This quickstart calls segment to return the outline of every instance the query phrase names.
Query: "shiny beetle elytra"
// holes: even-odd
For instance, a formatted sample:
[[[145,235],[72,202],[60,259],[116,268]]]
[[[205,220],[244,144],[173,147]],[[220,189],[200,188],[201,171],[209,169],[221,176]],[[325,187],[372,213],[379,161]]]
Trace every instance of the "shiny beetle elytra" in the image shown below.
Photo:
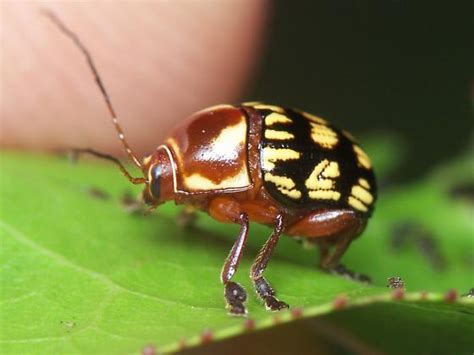
[[[236,271],[249,234],[249,221],[271,226],[274,230],[260,251],[251,268],[250,275],[256,291],[268,310],[274,311],[289,307],[286,303],[277,299],[274,290],[263,274],[272,253],[282,233],[317,244],[320,249],[320,267],[355,276],[339,264],[339,260],[351,242],[363,231],[372,212],[376,196],[376,183],[370,160],[351,135],[336,128],[327,121],[306,112],[258,102],[235,105],[220,105],[200,111],[188,118],[153,153],[142,160],[138,159],[126,141],[107,93],[89,54],[76,35],[63,25],[54,14],[48,13],[50,18],[84,53],[107,104],[116,130],[129,158],[143,173],[143,177],[132,177],[117,158],[88,149],[80,150],[109,160],[117,165],[132,184],[144,184],[143,200],[153,208],[164,202],[174,200],[176,204],[185,204],[206,212],[216,220],[240,224],[240,231],[223,266],[221,277],[228,309],[232,315],[245,315],[247,311],[244,304],[248,295],[243,287],[231,280]]]

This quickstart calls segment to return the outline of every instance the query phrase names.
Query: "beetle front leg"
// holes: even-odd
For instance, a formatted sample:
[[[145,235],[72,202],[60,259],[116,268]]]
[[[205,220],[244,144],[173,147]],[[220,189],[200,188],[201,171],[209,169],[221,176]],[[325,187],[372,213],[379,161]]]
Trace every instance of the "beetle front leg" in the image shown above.
[[[194,227],[198,216],[197,215],[197,210],[193,206],[187,205],[179,212],[179,213],[177,217],[177,222],[180,227],[184,229],[186,229]]]
[[[239,221],[241,228],[238,237],[233,246],[223,266],[221,274],[221,281],[224,285],[224,295],[230,315],[243,316],[247,315],[247,310],[244,304],[247,298],[247,294],[244,288],[239,284],[230,280],[237,270],[245,245],[248,235],[249,221],[246,213],[241,213],[239,217]]]
[[[255,289],[260,298],[265,302],[265,306],[269,310],[275,311],[287,308],[290,306],[282,301],[278,300],[275,296],[275,291],[269,282],[263,277],[263,273],[266,267],[274,249],[277,244],[283,229],[283,216],[278,214],[275,229],[260,251],[251,268],[250,276],[254,284]]]

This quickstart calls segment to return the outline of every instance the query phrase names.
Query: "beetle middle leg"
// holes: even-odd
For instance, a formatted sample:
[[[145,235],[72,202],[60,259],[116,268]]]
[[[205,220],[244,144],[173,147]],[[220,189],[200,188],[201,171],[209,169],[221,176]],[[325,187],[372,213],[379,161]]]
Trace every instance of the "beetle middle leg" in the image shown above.
[[[247,298],[247,294],[244,288],[239,284],[230,280],[237,270],[248,236],[249,220],[246,213],[240,213],[238,222],[240,223],[240,229],[238,237],[233,246],[223,266],[221,274],[221,280],[224,285],[224,295],[230,315],[244,316],[247,314],[247,310],[244,304]]]
[[[251,268],[250,276],[254,284],[255,289],[260,298],[265,302],[265,306],[269,310],[275,311],[287,308],[290,306],[286,303],[275,298],[275,291],[269,282],[264,278],[263,273],[266,267],[274,249],[278,242],[283,229],[283,216],[278,215],[275,227],[271,235],[264,245],[261,249]]]

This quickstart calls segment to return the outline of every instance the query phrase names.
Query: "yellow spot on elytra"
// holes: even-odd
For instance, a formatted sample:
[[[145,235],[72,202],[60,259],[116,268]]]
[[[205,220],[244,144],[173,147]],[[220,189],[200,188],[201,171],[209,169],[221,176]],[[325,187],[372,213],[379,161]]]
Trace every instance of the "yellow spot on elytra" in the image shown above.
[[[310,122],[311,126],[311,137],[314,142],[325,148],[333,148],[338,142],[338,137],[336,132],[330,128],[324,125]]]
[[[368,209],[362,202],[355,198],[351,196],[349,196],[348,201],[349,205],[358,210],[364,212],[366,212]]]
[[[276,161],[283,161],[299,159],[302,154],[292,149],[280,148],[282,149],[276,148],[265,147],[263,150],[263,169],[269,171],[274,169]]]
[[[339,177],[340,174],[338,162],[332,161],[324,170],[322,173],[322,174],[324,177],[333,178]]]
[[[268,126],[270,126],[276,123],[292,123],[292,120],[286,116],[279,113],[276,113],[274,112],[265,117],[265,124]]]
[[[356,198],[363,202],[364,204],[369,205],[373,202],[373,197],[369,191],[358,185],[354,185],[351,190],[351,194]]]
[[[288,132],[284,131],[280,131],[267,129],[266,131],[265,129],[265,138],[269,139],[280,140],[289,140],[294,138],[294,135]]]
[[[355,154],[356,154],[359,165],[367,169],[370,169],[371,167],[371,163],[369,158],[366,154],[359,146],[355,145],[353,147]]]
[[[326,159],[315,166],[312,172],[305,182],[305,186],[309,189],[315,190],[320,189],[331,189],[334,185],[334,181],[331,179],[325,179],[324,177],[330,178],[334,178],[339,176],[339,170],[338,163],[334,161],[330,162]]]
[[[327,121],[315,115],[302,111],[299,112],[304,116],[304,117],[313,122],[320,124],[327,124]]]
[[[330,199],[338,201],[340,197],[340,193],[336,191],[332,190],[316,190],[314,191],[309,191],[308,194],[311,199],[323,199],[327,200]]]
[[[335,185],[334,179],[340,175],[339,166],[337,162],[325,159],[317,164],[310,175],[305,182],[305,186],[309,189],[308,196],[313,199],[332,199],[337,201],[340,197],[340,193],[334,189]]]
[[[366,179],[360,178],[358,181],[359,185],[360,185],[366,189],[370,189],[370,185]]]
[[[289,191],[284,189],[279,188],[279,191],[293,199],[300,199],[301,197],[301,192],[299,190],[295,189]]]
[[[289,190],[295,187],[295,185],[294,181],[290,178],[283,176],[274,175],[270,173],[265,173],[264,178],[265,181],[273,182],[275,185],[283,187]]]
[[[301,198],[301,193],[299,190],[295,189],[295,185],[294,181],[290,178],[283,176],[274,175],[270,173],[265,173],[264,178],[265,181],[271,182],[276,185],[279,191],[293,199],[297,199]]]
[[[368,190],[370,187],[369,183],[364,178],[359,178],[358,185],[354,185],[351,190],[351,196],[348,197],[348,201],[349,205],[358,210],[364,212],[368,210],[368,206],[372,203],[374,199],[372,194]]]
[[[256,109],[267,109],[271,110],[275,112],[282,113],[284,112],[284,109],[278,106],[263,104],[252,105]]]

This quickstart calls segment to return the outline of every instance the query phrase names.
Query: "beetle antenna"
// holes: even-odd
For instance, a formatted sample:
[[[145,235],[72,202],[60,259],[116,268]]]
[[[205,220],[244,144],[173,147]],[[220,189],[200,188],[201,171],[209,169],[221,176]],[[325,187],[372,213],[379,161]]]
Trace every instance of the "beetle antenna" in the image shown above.
[[[129,158],[138,168],[142,169],[142,165],[135,155],[125,139],[122,129],[118,122],[118,119],[110,99],[110,97],[107,92],[100,76],[90,53],[80,40],[78,36],[67,27],[59,18],[55,13],[49,10],[44,10],[45,15],[68,37],[72,40],[81,51],[83,53],[90,68],[97,84],[104,98],[119,138],[120,139]]]
[[[102,159],[108,160],[116,164],[127,179],[134,184],[141,184],[146,183],[146,179],[143,177],[139,177],[139,178],[131,176],[120,161],[116,158],[108,154],[106,154],[87,148],[80,148],[76,149],[71,149],[71,158],[72,162],[77,161],[79,154],[89,154],[98,157]]]

